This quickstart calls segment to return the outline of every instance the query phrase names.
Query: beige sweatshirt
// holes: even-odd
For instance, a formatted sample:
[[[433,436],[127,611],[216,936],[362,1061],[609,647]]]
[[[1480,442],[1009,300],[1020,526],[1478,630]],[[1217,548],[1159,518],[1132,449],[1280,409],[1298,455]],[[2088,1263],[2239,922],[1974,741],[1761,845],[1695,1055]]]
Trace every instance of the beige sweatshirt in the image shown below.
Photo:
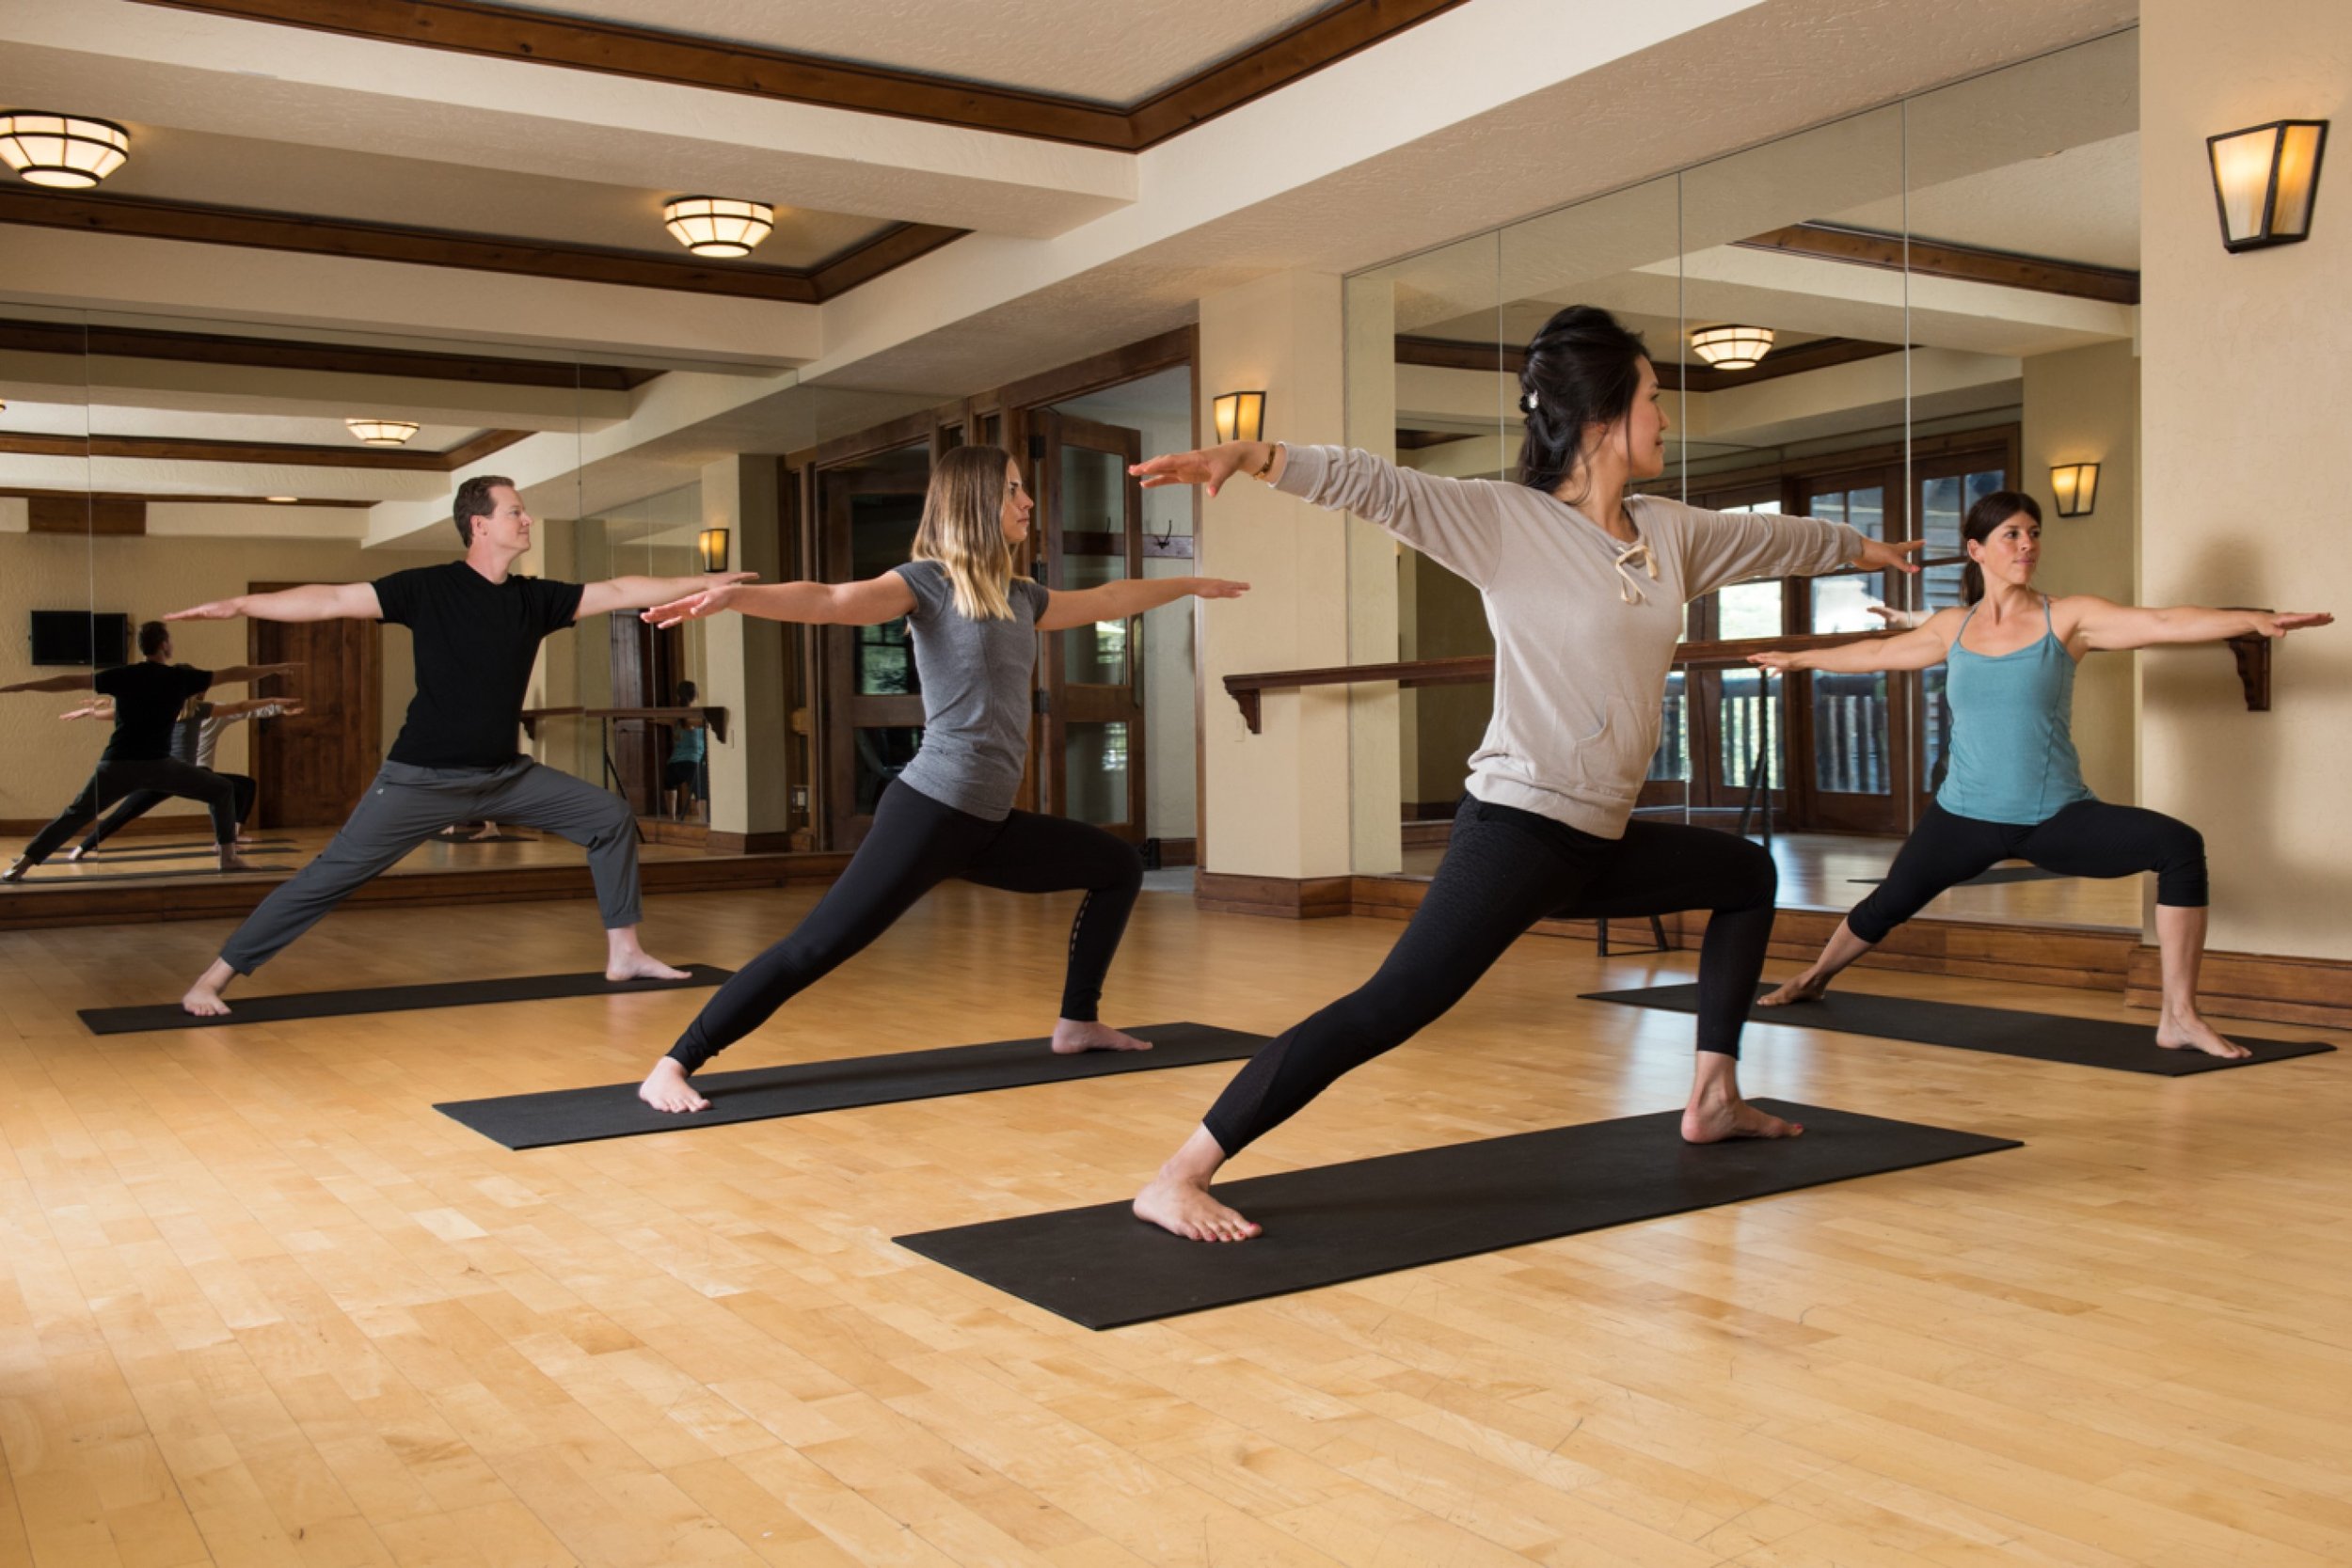
[[[1552,496],[1516,483],[1436,477],[1403,469],[1367,452],[1335,446],[1291,446],[1278,487],[1319,506],[1348,511],[1374,522],[1480,589],[1497,648],[1493,710],[1483,743],[1471,756],[1469,792],[1484,802],[1532,811],[1603,838],[1621,838],[1659,740],[1664,693],[1688,601],[1737,581],[1832,571],[1859,555],[1864,537],[1848,524],[1772,515],[1720,514],[1656,497],[1628,497],[1627,510],[1641,541],[1627,546]]]

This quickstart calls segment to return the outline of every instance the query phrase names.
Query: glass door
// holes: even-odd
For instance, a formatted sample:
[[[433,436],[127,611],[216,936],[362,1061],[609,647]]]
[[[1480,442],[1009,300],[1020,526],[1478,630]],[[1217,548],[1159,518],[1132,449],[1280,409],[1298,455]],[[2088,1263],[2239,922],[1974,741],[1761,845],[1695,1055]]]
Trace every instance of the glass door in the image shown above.
[[[1963,605],[1964,547],[1962,531],[1967,510],[1982,498],[2009,486],[2010,469],[2003,454],[1985,451],[1923,461],[1918,467],[1923,569],[1913,581],[1914,608],[1936,610]],[[1919,793],[1916,808],[1923,812],[1942,781],[1948,758],[1950,715],[1945,689],[1947,667],[1941,664],[1909,678],[1915,683],[1915,710],[1921,716],[1912,752]]]
[[[1807,732],[1800,743],[1810,755],[1809,796],[1803,817],[1814,826],[1849,831],[1899,834],[1907,829],[1904,794],[1896,776],[1899,759],[1910,761],[1909,705],[1889,700],[1899,692],[1902,676],[1806,673],[1798,717]],[[1871,541],[1905,537],[1901,517],[1888,518],[1888,498],[1900,496],[1900,470],[1877,467],[1807,481],[1803,487],[1802,515],[1849,524]],[[1890,600],[1885,573],[1846,572],[1799,580],[1805,610],[1802,632],[1814,635],[1867,633],[1884,629],[1884,623],[1868,612],[1868,605],[1902,603],[1900,591]]]
[[[1040,811],[1097,825],[1133,844],[1144,837],[1146,780],[1142,641],[1143,616],[1090,624],[1046,635],[1039,670],[1041,721],[1037,727]],[[1043,527],[1038,553],[1042,580],[1057,594],[1143,575],[1142,490],[1126,470],[1142,457],[1141,432],[1043,409],[1033,417],[1033,484],[1039,492]]]
[[[923,735],[921,689],[904,618],[880,626],[822,627],[826,647],[826,816],[831,848],[853,849],[869,829],[882,790],[912,761]],[[823,581],[843,582],[876,578],[909,560],[929,481],[932,447],[928,438],[823,468],[817,475],[818,532]]]

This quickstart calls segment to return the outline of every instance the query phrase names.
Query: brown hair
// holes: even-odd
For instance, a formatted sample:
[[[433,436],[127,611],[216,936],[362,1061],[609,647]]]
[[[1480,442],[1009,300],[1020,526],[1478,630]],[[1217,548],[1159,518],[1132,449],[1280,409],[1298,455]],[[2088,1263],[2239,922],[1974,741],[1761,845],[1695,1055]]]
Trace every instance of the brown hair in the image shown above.
[[[1963,529],[1963,541],[1985,542],[2013,516],[2024,513],[2038,526],[2043,521],[2038,503],[2028,495],[2016,491],[2002,490],[1986,494],[1972,505],[1966,515]],[[1982,599],[1985,590],[1982,568],[1971,558],[1963,571],[1963,601],[1972,606]]]
[[[1010,455],[994,446],[966,446],[947,451],[932,467],[920,523],[910,555],[914,561],[935,561],[943,566],[953,587],[957,610],[970,620],[1013,618],[1008,593],[1012,573],[1011,545],[1004,535],[1001,518]]]
[[[464,545],[469,549],[473,541],[471,521],[474,517],[490,515],[497,507],[489,493],[496,487],[515,488],[514,480],[502,475],[477,475],[465,480],[458,489],[453,510],[453,521]]]

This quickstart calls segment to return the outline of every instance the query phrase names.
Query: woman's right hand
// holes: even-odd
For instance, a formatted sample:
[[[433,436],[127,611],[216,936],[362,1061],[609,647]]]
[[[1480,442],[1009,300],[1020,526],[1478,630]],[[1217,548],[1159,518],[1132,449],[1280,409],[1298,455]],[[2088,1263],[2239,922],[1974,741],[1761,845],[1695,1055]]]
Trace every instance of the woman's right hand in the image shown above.
[[[1130,467],[1129,474],[1139,479],[1144,489],[1183,483],[1202,485],[1212,499],[1236,471],[1254,472],[1265,467],[1269,454],[1269,444],[1261,442],[1230,442],[1209,449],[1165,454]]]
[[[1775,673],[1787,673],[1807,669],[1806,655],[1797,651],[1768,650],[1748,657],[1746,662]]]
[[[640,619],[660,628],[674,626],[687,620],[706,618],[732,608],[741,586],[739,582],[729,581],[643,611]]]

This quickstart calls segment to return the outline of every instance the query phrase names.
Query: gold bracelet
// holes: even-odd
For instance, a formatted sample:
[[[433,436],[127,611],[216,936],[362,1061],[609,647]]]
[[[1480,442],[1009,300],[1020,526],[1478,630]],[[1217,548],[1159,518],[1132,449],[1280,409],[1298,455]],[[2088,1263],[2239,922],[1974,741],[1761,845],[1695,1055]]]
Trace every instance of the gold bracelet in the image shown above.
[[[1252,479],[1265,480],[1281,450],[1281,443],[1278,442],[1269,444],[1268,456],[1258,468],[1249,472]]]

